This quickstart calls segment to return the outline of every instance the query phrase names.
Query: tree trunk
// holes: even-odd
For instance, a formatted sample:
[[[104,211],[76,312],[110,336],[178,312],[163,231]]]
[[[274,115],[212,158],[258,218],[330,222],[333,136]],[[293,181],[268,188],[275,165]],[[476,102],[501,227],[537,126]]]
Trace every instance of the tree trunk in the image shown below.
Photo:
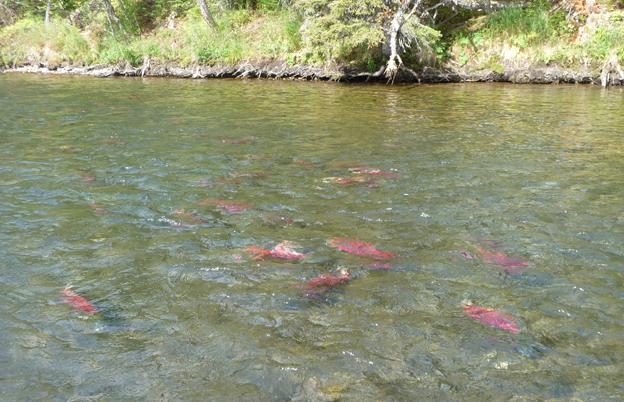
[[[404,14],[412,0],[405,0],[400,4],[399,8],[393,18],[387,33],[386,36],[386,44],[383,45],[388,48],[389,52],[388,61],[385,73],[386,77],[393,82],[395,78],[399,68],[403,63],[397,51],[398,43],[398,38],[399,32],[404,22]]]
[[[391,23],[386,32],[386,41],[383,45],[382,50],[385,55],[389,53],[387,66],[384,74],[393,84],[399,69],[406,71],[417,77],[416,73],[408,67],[404,66],[401,57],[399,56],[399,52],[404,52],[403,48],[399,49],[399,36],[404,23],[412,17],[419,7],[422,0],[403,0],[400,4],[398,9],[393,18]],[[408,8],[413,3],[412,9],[407,16],[405,14]]]
[[[51,0],[46,0],[46,5],[45,22],[46,26],[48,26],[50,22],[50,14],[51,4]]]
[[[115,12],[114,8],[110,1],[111,0],[102,0],[106,10],[107,16],[113,34],[114,36],[114,32],[113,21],[117,25],[120,31],[125,35],[125,31],[124,31],[120,21],[116,15]]]
[[[512,2],[492,0],[447,0],[452,4],[462,9],[474,11],[481,9],[485,9],[488,14],[494,11],[510,7],[519,7],[524,8],[530,5],[532,2],[524,1]]]
[[[197,0],[203,17],[207,24],[210,26],[214,29],[216,28],[216,25],[211,13],[206,2],[206,0]]]

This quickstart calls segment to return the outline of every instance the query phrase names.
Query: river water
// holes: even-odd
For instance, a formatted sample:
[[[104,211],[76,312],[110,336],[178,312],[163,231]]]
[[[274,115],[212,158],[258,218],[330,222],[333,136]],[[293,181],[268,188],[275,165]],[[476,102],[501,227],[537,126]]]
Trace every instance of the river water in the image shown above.
[[[541,400],[545,399],[620,400],[624,397],[624,91],[593,86],[549,86],[477,84],[395,86],[297,82],[57,77],[6,74],[0,77],[0,382],[2,401],[407,401]],[[353,255],[340,241],[371,246]],[[290,252],[291,259],[279,258],[279,248]]]

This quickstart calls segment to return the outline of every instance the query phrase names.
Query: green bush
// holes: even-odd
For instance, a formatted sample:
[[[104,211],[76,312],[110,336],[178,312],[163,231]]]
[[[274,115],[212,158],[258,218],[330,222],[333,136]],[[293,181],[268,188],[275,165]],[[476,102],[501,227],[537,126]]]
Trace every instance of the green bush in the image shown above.
[[[373,73],[377,71],[377,65],[374,59],[373,58],[369,58],[367,64],[367,70],[371,73]]]
[[[379,11],[379,2],[375,0],[361,0],[355,3],[349,0],[299,0],[300,8],[308,17],[304,34],[306,41],[306,47],[302,55],[303,62],[322,62],[334,59],[340,59],[348,61],[366,59],[365,55],[370,49],[377,48],[379,43],[385,39],[381,26],[376,22]]]

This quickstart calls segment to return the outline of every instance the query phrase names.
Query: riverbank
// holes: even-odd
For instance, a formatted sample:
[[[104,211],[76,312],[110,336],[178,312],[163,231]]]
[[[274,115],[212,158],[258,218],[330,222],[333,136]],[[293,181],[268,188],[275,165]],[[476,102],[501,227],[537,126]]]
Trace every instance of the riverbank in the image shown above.
[[[120,64],[71,65],[67,63],[53,64],[27,62],[21,65],[1,68],[2,73],[27,73],[65,75],[81,75],[99,77],[123,76],[130,77],[166,77],[200,79],[207,78],[220,78],[306,80],[312,80],[346,82],[388,82],[381,72],[373,73],[348,65],[330,64],[318,66],[308,65],[290,65],[283,61],[253,62],[243,62],[232,65],[217,63],[211,66],[196,64],[184,66],[176,62],[148,62],[139,67],[134,67],[128,63]],[[612,72],[606,78],[605,69],[585,67],[569,68],[554,66],[527,65],[519,67],[484,67],[476,65],[468,65],[458,68],[448,66],[436,68],[426,68],[413,74],[402,73],[395,82],[412,83],[489,82],[505,82],[521,84],[587,84],[624,86],[624,77]]]
[[[312,17],[302,18],[303,2],[300,9],[275,9],[271,11],[231,10],[215,14],[216,27],[209,27],[194,7],[181,16],[162,21],[146,30],[119,32],[93,17],[88,26],[57,19],[45,24],[35,18],[27,17],[0,29],[0,71],[7,72],[90,75],[99,77],[118,76],[142,76],[192,78],[250,78],[318,80],[348,82],[411,82],[432,83],[455,82],[572,83],[624,85],[624,13],[619,6],[596,4],[582,8],[565,4],[536,1],[527,6],[508,6],[484,15],[482,11],[466,13],[439,23],[436,30],[420,24],[404,30],[418,40],[403,48],[400,59],[388,58],[381,27],[377,25],[360,25],[360,31],[349,31],[351,26],[338,19],[330,24],[336,32],[331,35]]]

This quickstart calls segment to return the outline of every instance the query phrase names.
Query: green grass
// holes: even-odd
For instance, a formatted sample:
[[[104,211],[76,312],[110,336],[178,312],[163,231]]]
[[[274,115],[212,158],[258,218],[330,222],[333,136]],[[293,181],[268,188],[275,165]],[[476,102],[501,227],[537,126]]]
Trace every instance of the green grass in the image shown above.
[[[91,44],[85,38],[78,29],[64,22],[53,21],[47,26],[41,19],[24,19],[11,26],[4,28],[0,33],[0,53],[5,64],[12,62],[24,62],[28,56],[35,55],[42,59],[54,62],[68,61],[72,63],[82,62],[89,63],[95,60],[95,52]]]
[[[176,30],[160,29],[153,34],[137,38],[126,45],[129,51],[116,51],[114,54],[121,58],[131,58],[132,54],[147,56],[153,59],[178,61],[183,64],[196,63],[213,63],[219,61],[231,64],[248,59],[260,60],[270,58],[285,58],[296,53],[302,44],[299,32],[300,20],[292,13],[284,11],[272,11],[255,16],[244,10],[236,10],[215,16],[217,27],[215,31],[206,24],[197,10],[193,9],[186,17],[184,21]],[[105,61],[110,63],[110,58]]]
[[[81,31],[64,20],[54,21],[47,27],[40,18],[31,17],[22,19],[13,25],[0,30],[0,63],[22,63],[27,60],[55,63],[129,63],[138,67],[148,59],[152,61],[175,61],[183,65],[198,63],[212,64],[218,62],[233,64],[245,60],[284,60],[291,64],[299,62],[312,63],[340,60],[357,64],[374,73],[384,62],[380,45],[383,35],[366,24],[334,24],[322,19],[307,25],[304,39],[300,31],[304,19],[296,11],[271,6],[270,2],[259,11],[235,10],[214,13],[217,29],[210,28],[204,21],[196,5],[178,18],[176,29],[157,28],[150,33],[113,36],[106,32],[108,25],[104,15]],[[556,63],[562,65],[601,64],[615,56],[624,64],[624,13],[613,13],[608,24],[600,26],[582,42],[572,40],[575,30],[569,27],[563,11],[551,12],[550,2],[539,0],[525,8],[511,7],[471,20],[467,27],[443,38],[431,36],[428,40],[432,47],[430,51],[435,62],[451,59],[461,65],[472,63],[479,68],[499,71],[509,63]],[[415,55],[406,54],[402,56],[406,63],[417,64]]]
[[[561,10],[551,14],[551,6],[548,1],[538,0],[526,8],[512,7],[502,9],[489,15],[484,26],[480,31],[486,39],[507,38],[513,43],[524,46],[544,43],[570,36],[572,32],[567,26],[565,19],[565,12]]]
[[[599,26],[585,39],[575,39],[576,28],[566,21],[566,13],[562,10],[552,12],[550,3],[543,0],[538,0],[526,8],[514,7],[506,8],[475,20],[466,28],[455,33],[453,37],[454,43],[452,51],[455,60],[461,65],[474,61],[477,66],[488,66],[494,56],[497,60],[497,66],[505,63],[542,63],[547,65],[553,62],[564,67],[584,64],[601,64],[615,54],[624,63],[624,19],[619,20],[616,14],[608,24]]]
[[[603,61],[610,58],[611,54],[615,54],[621,62],[624,62],[624,23],[618,26],[606,27],[599,27],[593,35],[591,35],[587,43],[582,46],[578,46],[576,51],[583,56],[590,59],[602,60]]]
[[[63,21],[53,23],[48,27],[39,19],[23,19],[16,24],[0,31],[0,55],[5,63],[13,62],[22,63],[29,54],[40,54],[43,61],[62,62],[129,63],[136,66],[142,64],[148,58],[153,61],[173,60],[185,65],[192,63],[213,63],[218,61],[234,64],[242,60],[284,59],[294,62],[303,43],[299,31],[302,22],[298,14],[285,10],[267,11],[262,14],[254,14],[244,10],[236,10],[215,15],[217,30],[206,25],[197,7],[191,10],[175,30],[160,28],[148,35],[134,35],[124,38],[104,33],[104,23],[97,29],[87,29],[90,33],[83,35],[79,30]]]
[[[461,45],[470,45],[476,48],[492,42],[505,42],[521,48],[534,47],[570,39],[574,31],[568,25],[565,12],[561,9],[552,14],[550,2],[539,0],[526,7],[510,7],[502,9],[480,19],[484,25],[473,31],[460,31],[456,36],[456,41]]]

